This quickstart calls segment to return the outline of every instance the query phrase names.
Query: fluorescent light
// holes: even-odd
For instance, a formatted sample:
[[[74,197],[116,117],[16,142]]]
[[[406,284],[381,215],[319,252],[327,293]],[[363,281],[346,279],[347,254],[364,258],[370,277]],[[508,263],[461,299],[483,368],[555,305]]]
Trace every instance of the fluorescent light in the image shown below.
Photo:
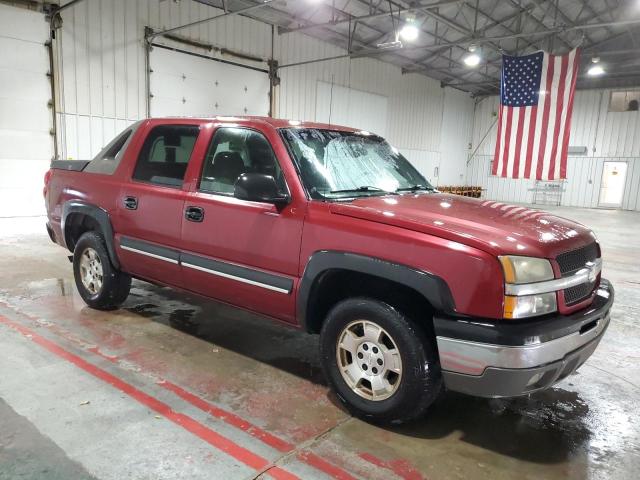
[[[415,41],[418,37],[419,31],[416,25],[411,21],[407,21],[399,33],[400,37],[405,40],[410,42]]]
[[[475,53],[471,53],[464,58],[463,61],[467,66],[472,67],[478,66],[482,58],[477,54]]]
[[[387,42],[376,44],[377,48],[382,49],[391,49],[402,48],[403,46],[402,42],[398,41],[390,41],[392,42]]]
[[[588,70],[588,75],[593,76],[600,76],[606,73],[602,66],[596,64],[596,65],[591,66]]]

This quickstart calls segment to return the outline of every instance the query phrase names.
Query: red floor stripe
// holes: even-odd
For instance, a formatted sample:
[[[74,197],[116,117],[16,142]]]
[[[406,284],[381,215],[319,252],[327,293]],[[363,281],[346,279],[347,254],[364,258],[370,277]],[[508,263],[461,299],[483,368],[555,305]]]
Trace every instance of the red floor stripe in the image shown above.
[[[348,473],[323,459],[314,453],[307,451],[302,451],[297,455],[298,459],[319,470],[333,478],[340,480],[358,480]]]
[[[287,453],[295,449],[295,445],[287,442],[267,432],[232,413],[224,410],[212,404],[174,384],[166,380],[158,381],[159,385],[175,394],[184,400],[203,411],[253,436],[268,445],[283,453]]]
[[[425,478],[421,473],[416,470],[405,460],[394,460],[386,462],[368,453],[361,453],[360,457],[364,460],[378,467],[390,470],[400,477],[405,480],[424,480]]]
[[[236,415],[222,409],[169,381],[161,379],[158,384],[199,409],[253,436],[264,443],[283,453],[288,453],[296,449],[294,445],[267,432]],[[350,474],[314,454],[315,464],[305,458],[299,458],[309,465],[326,473],[328,471],[333,472],[334,478],[343,478],[348,479],[353,478]],[[47,328],[51,329],[55,334],[75,343],[81,342],[90,343],[77,338],[65,329],[51,323]],[[119,357],[105,354],[96,345],[85,350],[111,362],[116,363],[120,360]],[[0,303],[10,309],[8,304]],[[272,470],[268,470],[269,474],[272,475]],[[29,318],[36,319],[25,314]]]
[[[71,363],[97,378],[112,386],[176,424],[218,449],[226,453],[246,465],[257,470],[262,470],[268,467],[269,461],[253,453],[205,426],[188,416],[175,412],[169,406],[100,368],[69,352],[55,343],[41,336],[32,330],[10,320],[0,314],[0,322],[15,330],[50,352]],[[279,480],[291,480],[300,478],[276,466],[268,470],[268,474]]]

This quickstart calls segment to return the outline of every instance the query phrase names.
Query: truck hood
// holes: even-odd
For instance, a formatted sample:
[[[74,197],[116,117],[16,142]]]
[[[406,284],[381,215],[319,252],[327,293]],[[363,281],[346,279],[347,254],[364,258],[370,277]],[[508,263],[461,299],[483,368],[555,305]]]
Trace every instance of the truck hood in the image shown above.
[[[385,224],[436,236],[464,244],[497,255],[510,254],[550,258],[554,258],[560,253],[594,242],[595,236],[587,227],[570,220],[527,207],[446,194],[419,193],[419,194],[378,196],[360,198],[348,203],[331,203],[329,207],[332,213]]]

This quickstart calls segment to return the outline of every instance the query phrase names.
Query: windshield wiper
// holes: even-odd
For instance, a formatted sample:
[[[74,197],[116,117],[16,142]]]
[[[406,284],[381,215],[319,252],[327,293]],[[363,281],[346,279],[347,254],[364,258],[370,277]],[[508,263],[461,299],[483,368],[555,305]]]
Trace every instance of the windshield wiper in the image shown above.
[[[419,184],[418,184],[407,187],[397,188],[396,191],[397,192],[407,191],[412,192],[425,190],[423,191],[435,191],[435,189],[434,188]]]
[[[372,192],[370,191],[379,192],[377,191],[388,193],[394,193],[375,186],[364,186],[360,186],[356,188],[336,190],[332,190],[328,193],[334,194],[335,193],[342,193],[363,192]]]

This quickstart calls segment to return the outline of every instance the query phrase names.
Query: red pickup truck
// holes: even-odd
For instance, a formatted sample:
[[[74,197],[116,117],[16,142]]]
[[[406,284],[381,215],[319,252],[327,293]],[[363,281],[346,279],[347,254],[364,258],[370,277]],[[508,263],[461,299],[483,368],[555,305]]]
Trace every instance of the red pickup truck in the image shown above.
[[[320,357],[329,383],[351,413],[376,422],[398,423],[421,416],[444,388],[478,396],[507,398],[546,388],[575,371],[594,351],[609,323],[614,290],[601,276],[601,253],[595,234],[580,224],[538,210],[439,193],[394,147],[372,133],[330,125],[252,117],[146,119],[130,126],[91,161],[54,161],[44,180],[50,239],[72,251],[77,290],[89,307],[114,310],[127,299],[132,277],[178,288],[262,314],[320,336]]]

